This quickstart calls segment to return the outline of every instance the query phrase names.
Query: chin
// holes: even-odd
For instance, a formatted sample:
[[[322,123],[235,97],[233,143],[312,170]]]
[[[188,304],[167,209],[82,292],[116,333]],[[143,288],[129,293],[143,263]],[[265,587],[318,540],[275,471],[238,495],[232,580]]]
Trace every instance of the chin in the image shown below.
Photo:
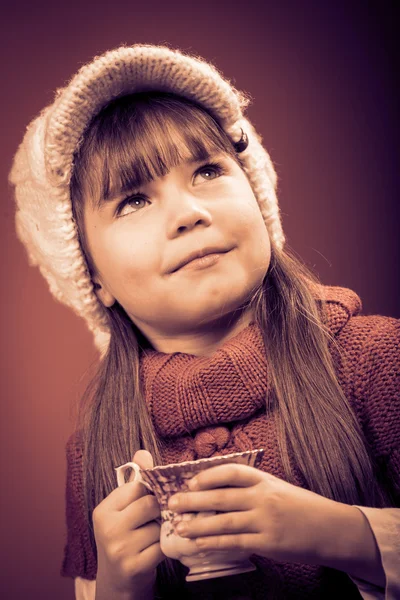
[[[191,310],[188,314],[188,310],[180,312],[180,323],[184,322],[188,325],[195,326],[199,326],[207,324],[212,325],[218,322],[222,325],[225,320],[231,320],[235,313],[239,313],[235,316],[239,317],[247,307],[250,298],[248,293],[244,293],[235,298],[232,298],[232,292],[223,302],[220,298],[218,302],[211,301],[207,303],[205,301],[203,307],[198,306],[196,311]]]

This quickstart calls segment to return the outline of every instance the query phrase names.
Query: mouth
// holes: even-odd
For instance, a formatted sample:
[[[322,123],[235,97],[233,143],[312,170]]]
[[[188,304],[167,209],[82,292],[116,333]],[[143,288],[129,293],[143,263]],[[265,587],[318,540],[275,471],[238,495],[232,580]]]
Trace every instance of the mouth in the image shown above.
[[[187,270],[191,269],[200,268],[204,268],[211,265],[217,263],[221,255],[229,253],[232,248],[226,249],[216,248],[206,248],[202,250],[193,252],[179,263],[170,273],[171,274],[183,269]]]
[[[217,264],[224,254],[227,254],[227,252],[221,253],[212,253],[208,254],[203,257],[197,258],[187,263],[178,270],[180,271],[199,270],[207,268]]]

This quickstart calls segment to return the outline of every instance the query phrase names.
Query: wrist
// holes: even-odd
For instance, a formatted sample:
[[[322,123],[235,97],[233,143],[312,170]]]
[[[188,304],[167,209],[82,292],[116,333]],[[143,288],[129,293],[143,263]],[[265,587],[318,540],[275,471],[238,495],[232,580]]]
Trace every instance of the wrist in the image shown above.
[[[320,565],[341,570],[356,578],[362,579],[377,586],[384,588],[386,580],[379,549],[367,518],[358,508],[343,503],[332,501],[330,514],[326,521],[326,526],[322,528],[323,534],[320,540],[318,552]]]
[[[153,585],[149,588],[133,591],[115,591],[115,589],[104,586],[100,585],[96,585],[96,591],[95,600],[110,600],[112,597],[112,600],[154,600],[154,592]]]
[[[155,578],[150,577],[146,580],[136,581],[132,581],[132,584],[128,587],[117,586],[104,577],[99,572],[96,581],[96,591],[95,600],[122,600],[154,600],[154,594]]]

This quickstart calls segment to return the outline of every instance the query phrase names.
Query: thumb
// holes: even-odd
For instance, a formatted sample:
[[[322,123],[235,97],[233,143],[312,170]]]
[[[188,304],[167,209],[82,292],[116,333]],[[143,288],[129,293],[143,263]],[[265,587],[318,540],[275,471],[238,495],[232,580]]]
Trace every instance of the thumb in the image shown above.
[[[138,450],[135,454],[133,458],[133,462],[137,463],[141,469],[148,469],[153,467],[153,460],[152,456],[150,452],[146,450]]]

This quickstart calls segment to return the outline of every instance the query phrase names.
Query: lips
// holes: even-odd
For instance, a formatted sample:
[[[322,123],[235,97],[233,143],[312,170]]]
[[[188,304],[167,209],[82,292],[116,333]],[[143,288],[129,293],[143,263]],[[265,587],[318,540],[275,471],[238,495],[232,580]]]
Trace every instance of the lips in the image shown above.
[[[225,246],[224,248],[214,246],[216,247],[208,247],[198,250],[194,251],[189,254],[183,259],[176,264],[171,270],[167,272],[173,273],[192,261],[198,258],[201,258],[210,254],[220,253],[224,253],[228,252],[231,248],[227,249]]]

